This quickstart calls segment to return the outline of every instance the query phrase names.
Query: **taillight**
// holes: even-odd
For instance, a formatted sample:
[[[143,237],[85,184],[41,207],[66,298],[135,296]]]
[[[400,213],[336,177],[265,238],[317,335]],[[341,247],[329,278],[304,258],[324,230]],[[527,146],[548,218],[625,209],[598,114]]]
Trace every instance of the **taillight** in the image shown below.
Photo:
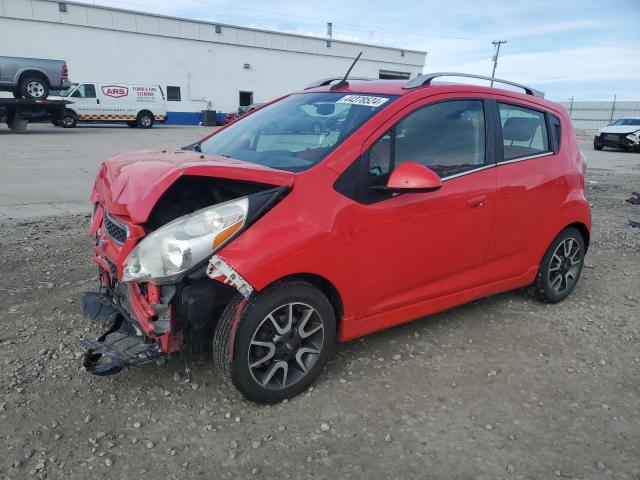
[[[67,78],[68,76],[68,68],[66,63],[62,65],[61,74],[62,78]]]

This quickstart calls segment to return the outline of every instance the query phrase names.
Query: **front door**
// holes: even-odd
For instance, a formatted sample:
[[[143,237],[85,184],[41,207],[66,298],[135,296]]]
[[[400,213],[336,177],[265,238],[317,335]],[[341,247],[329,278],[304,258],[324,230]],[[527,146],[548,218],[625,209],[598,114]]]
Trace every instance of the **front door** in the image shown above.
[[[368,147],[361,159],[358,197],[360,202],[355,209],[352,230],[353,245],[358,274],[365,296],[362,300],[361,316],[369,316],[401,309],[479,285],[483,282],[483,265],[491,233],[495,208],[497,177],[484,101],[480,99],[461,99],[419,104]],[[385,184],[393,168],[405,161],[417,162],[434,170],[442,179],[442,187],[436,192],[391,194],[375,188]],[[396,323],[407,319],[398,318]]]
[[[96,120],[99,113],[98,106],[99,100],[96,95],[95,84],[80,84],[72,93],[68,99],[74,103],[70,107],[76,112],[79,120]]]

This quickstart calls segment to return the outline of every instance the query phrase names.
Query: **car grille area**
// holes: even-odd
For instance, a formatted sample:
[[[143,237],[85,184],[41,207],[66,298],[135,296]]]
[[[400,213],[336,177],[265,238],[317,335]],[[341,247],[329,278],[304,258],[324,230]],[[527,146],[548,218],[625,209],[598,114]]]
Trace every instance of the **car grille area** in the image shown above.
[[[109,238],[110,238],[115,242],[121,245],[123,245],[126,240],[128,236],[128,231],[126,226],[112,218],[108,213],[104,218],[104,222],[105,232]]]

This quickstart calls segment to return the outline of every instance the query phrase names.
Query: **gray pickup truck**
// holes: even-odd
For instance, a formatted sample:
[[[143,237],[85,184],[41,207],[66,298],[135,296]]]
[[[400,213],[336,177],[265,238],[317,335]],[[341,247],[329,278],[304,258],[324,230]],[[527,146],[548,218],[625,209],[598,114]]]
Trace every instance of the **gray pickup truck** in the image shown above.
[[[0,56],[0,90],[13,92],[15,98],[23,97],[27,99],[41,100],[47,98],[51,89],[66,89],[72,85],[68,78],[68,68],[65,61],[61,60],[38,59],[30,58]]]

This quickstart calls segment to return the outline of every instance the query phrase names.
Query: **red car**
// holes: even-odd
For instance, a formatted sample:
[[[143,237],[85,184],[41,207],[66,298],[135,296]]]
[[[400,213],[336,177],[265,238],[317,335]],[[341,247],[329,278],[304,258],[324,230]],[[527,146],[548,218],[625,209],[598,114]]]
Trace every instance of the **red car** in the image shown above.
[[[130,152],[109,158],[99,169],[91,197],[95,207],[91,225],[102,293],[84,294],[84,314],[111,326],[99,339],[86,339],[85,368],[101,376],[184,349],[211,348],[217,367],[248,400],[271,403],[296,395],[315,381],[336,344],[506,290],[527,287],[543,302],[555,303],[567,297],[577,284],[590,240],[591,215],[584,191],[584,165],[568,115],[561,106],[543,99],[541,93],[518,84],[525,93],[480,86],[431,82],[443,74],[428,74],[408,80],[321,80],[301,92],[281,98],[187,147]],[[297,108],[330,121],[339,114],[339,129],[314,133],[279,132],[267,127],[271,122],[286,118]]]

